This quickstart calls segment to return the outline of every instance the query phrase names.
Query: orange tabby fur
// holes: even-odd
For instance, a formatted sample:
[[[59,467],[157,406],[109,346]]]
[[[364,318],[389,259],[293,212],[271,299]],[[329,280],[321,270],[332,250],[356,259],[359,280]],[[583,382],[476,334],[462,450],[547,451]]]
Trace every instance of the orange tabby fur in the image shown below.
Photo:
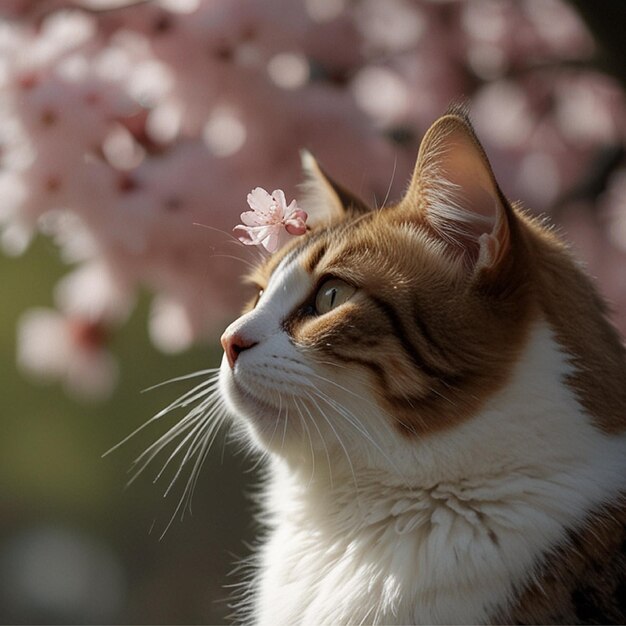
[[[293,254],[315,286],[281,323],[296,348],[323,356],[328,363],[360,370],[381,407],[405,440],[425,441],[428,436],[448,431],[477,415],[489,399],[506,386],[535,326],[545,319],[573,366],[565,381],[597,430],[612,436],[626,432],[626,351],[606,316],[606,307],[588,277],[553,231],[508,202],[500,190],[484,152],[464,112],[457,108],[436,122],[423,141],[414,175],[406,195],[398,204],[367,212],[363,202],[331,181],[314,162],[311,167],[341,210],[327,226],[318,226],[306,237],[292,242],[251,275],[250,281],[262,290],[286,258]],[[590,623],[626,619],[624,532],[626,512],[618,494],[610,506],[589,512],[580,530],[539,558],[512,606],[493,617],[494,623]],[[358,287],[353,298],[325,315],[313,315],[316,291],[329,276]],[[460,204],[474,209],[469,218],[456,212]],[[497,547],[498,537],[492,533],[490,539]]]
[[[399,204],[365,214],[359,213],[346,223],[346,239],[317,230],[311,237],[303,265],[319,279],[332,274],[358,286],[366,283],[370,298],[378,303],[364,302],[343,309],[340,314],[349,316],[358,333],[332,332],[338,326],[336,317],[305,319],[295,313],[288,322],[295,341],[303,346],[328,344],[329,356],[340,361],[359,363],[367,370],[379,396],[405,433],[425,433],[447,428],[474,414],[491,394],[503,385],[524,341],[528,327],[543,312],[557,332],[557,336],[581,367],[569,382],[600,428],[617,434],[626,428],[626,392],[623,348],[612,326],[605,320],[605,308],[594,287],[556,235],[508,203],[497,186],[486,158],[467,120],[457,113],[441,119],[424,141],[420,159],[433,158],[428,153],[446,134],[458,133],[474,142],[472,147],[482,160],[501,204],[500,244],[496,256],[475,276],[467,271],[456,250],[453,232],[445,244],[429,216],[423,174],[416,174],[405,198]],[[262,289],[269,275],[291,249],[303,245],[298,241],[276,254],[250,278]],[[362,357],[364,336],[378,347],[375,361],[365,362]],[[379,314],[388,302],[394,302],[401,315],[391,322]],[[406,335],[409,351],[391,337],[400,327]],[[388,268],[404,267],[403,275],[379,266],[378,257],[389,259]],[[407,332],[416,317],[423,321],[421,334]],[[482,322],[467,329],[464,322],[467,317]],[[441,403],[447,404],[446,419],[441,420]],[[422,208],[416,220],[415,204]],[[396,287],[403,285],[401,297]]]

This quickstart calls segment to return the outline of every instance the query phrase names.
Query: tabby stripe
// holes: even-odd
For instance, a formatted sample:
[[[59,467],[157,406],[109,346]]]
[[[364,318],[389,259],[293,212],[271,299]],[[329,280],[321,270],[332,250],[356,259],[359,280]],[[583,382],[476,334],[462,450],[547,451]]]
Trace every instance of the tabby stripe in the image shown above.
[[[322,243],[305,261],[304,265],[305,269],[308,273],[312,274],[328,249],[327,243]],[[312,246],[307,246],[307,251],[310,247]]]
[[[378,378],[382,380],[383,384],[383,388],[387,388],[385,368],[377,362],[354,356],[348,356],[339,352],[332,350],[332,355],[339,361],[346,363],[354,363],[363,366],[372,370]]]
[[[411,339],[405,328],[403,323],[393,306],[381,298],[368,294],[370,298],[384,313],[387,317],[398,339],[404,350],[416,367],[425,373],[430,377],[450,382],[458,380],[459,376],[458,372],[444,370],[429,361]],[[420,331],[426,328],[421,320],[417,319],[415,321]],[[431,336],[427,330],[424,338],[428,341]]]
[[[273,274],[280,270],[280,268],[285,268],[289,265],[298,257],[306,253],[312,246],[316,242],[327,233],[327,229],[323,229],[318,232],[310,233],[307,237],[307,241],[303,242],[304,248],[298,246],[289,251],[280,261],[272,273]]]
[[[385,391],[384,395],[385,399],[394,405],[406,409],[413,410],[422,405],[425,399],[434,395],[431,387],[425,395],[417,395],[401,396],[391,395],[387,392],[390,386],[387,380],[387,373],[384,366],[377,362],[363,358],[354,356],[349,356],[332,350],[332,355],[339,361],[356,364],[370,369],[381,381],[381,386]]]
[[[445,360],[449,360],[445,358],[446,351],[433,336],[429,328],[422,319],[420,310],[415,306],[413,310],[413,315],[412,320],[418,327],[419,332],[433,349],[437,351],[440,356]]]

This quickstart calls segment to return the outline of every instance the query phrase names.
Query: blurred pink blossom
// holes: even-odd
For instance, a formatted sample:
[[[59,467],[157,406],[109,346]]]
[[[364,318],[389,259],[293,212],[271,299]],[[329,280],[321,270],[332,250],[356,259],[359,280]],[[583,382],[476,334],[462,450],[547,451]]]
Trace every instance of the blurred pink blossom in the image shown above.
[[[112,392],[118,377],[118,366],[116,360],[105,347],[106,340],[104,326],[79,318],[67,318],[53,310],[40,308],[30,310],[23,315],[18,324],[18,362],[25,371],[43,381],[60,381],[70,393],[82,398],[97,400],[105,398]]]
[[[248,189],[277,186],[293,197],[301,176],[297,151],[308,148],[334,177],[376,207],[399,198],[410,175],[421,136],[451,102],[464,97],[505,194],[537,213],[551,213],[567,232],[617,308],[614,320],[626,331],[626,285],[619,267],[626,249],[623,163],[597,177],[603,154],[620,154],[626,137],[625,91],[612,77],[591,66],[599,46],[572,7],[563,0],[474,0],[468,3],[401,0],[267,0],[163,0],[136,3],[129,0],[7,0],[0,5],[0,247],[7,254],[20,255],[38,232],[52,238],[65,262],[77,265],[53,290],[58,313],[38,314],[20,326],[20,362],[30,371],[39,370],[33,355],[41,348],[40,369],[66,381],[80,379],[80,374],[69,375],[71,355],[93,356],[85,370],[110,386],[116,375],[106,348],[110,336],[130,315],[140,288],[154,294],[147,328],[154,344],[168,352],[177,352],[204,338],[214,338],[239,306],[243,292],[232,287],[258,252],[230,235]],[[304,228],[306,206],[288,205],[281,195],[272,203],[256,189],[256,208],[242,215],[241,234],[271,250]],[[104,329],[91,352],[72,329]],[[59,360],[51,356],[57,342]]]

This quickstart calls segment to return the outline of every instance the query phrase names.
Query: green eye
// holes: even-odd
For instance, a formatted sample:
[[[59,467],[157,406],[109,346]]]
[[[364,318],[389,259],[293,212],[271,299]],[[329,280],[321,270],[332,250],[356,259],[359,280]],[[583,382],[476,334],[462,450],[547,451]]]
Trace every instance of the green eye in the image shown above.
[[[317,293],[315,301],[316,312],[321,315],[326,313],[346,302],[351,298],[356,291],[355,287],[339,279],[330,279],[322,284]]]

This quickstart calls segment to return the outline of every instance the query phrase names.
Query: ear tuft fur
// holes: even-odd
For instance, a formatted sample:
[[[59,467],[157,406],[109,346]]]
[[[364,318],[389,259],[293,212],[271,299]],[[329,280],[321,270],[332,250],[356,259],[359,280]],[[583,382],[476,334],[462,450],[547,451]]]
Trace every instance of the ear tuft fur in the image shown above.
[[[464,105],[454,105],[452,111],[436,121],[427,132],[422,142],[414,172],[409,188],[401,204],[413,210],[421,222],[426,224],[445,242],[463,254],[469,265],[487,267],[501,259],[509,245],[508,221],[513,218],[513,213],[499,188],[486,155],[474,132]]]
[[[308,224],[313,228],[323,226],[341,218],[348,214],[357,214],[371,211],[370,207],[361,199],[328,176],[311,153],[307,150],[301,150],[300,154],[303,171],[305,175],[305,180],[300,186],[303,192],[303,196],[300,203],[305,209],[309,215]]]

